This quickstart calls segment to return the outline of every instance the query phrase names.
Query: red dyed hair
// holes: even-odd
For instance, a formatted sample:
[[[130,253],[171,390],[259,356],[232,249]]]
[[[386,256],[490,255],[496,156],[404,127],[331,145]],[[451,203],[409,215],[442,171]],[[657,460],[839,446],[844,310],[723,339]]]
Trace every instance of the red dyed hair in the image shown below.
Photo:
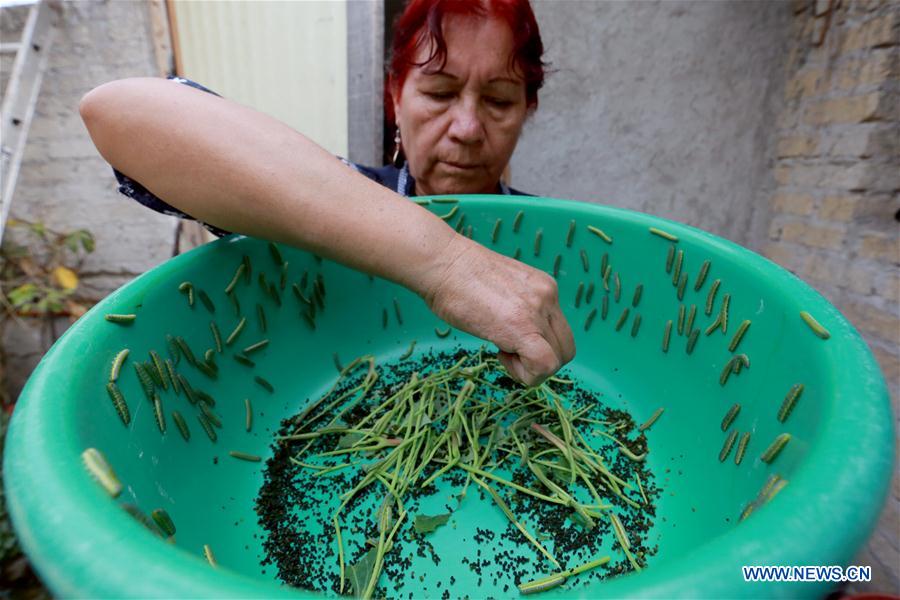
[[[544,50],[537,22],[528,0],[410,0],[403,12],[395,22],[391,54],[386,85],[385,104],[390,121],[394,120],[392,96],[392,87],[399,93],[411,68],[415,66],[422,67],[436,61],[442,69],[447,62],[447,47],[442,28],[444,18],[448,15],[458,15],[479,18],[496,17],[507,23],[513,34],[513,51],[510,57],[510,66],[524,79],[526,91],[526,103],[529,108],[536,108],[538,104],[538,90],[543,86],[546,64],[541,60]],[[425,61],[420,63],[415,62],[415,55],[420,45],[430,41],[434,50]]]

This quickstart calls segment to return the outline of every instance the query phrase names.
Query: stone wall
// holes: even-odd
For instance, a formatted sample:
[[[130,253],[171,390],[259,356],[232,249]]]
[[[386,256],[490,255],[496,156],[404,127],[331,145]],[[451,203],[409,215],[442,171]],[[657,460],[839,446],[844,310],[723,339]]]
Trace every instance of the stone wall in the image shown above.
[[[757,243],[765,255],[787,268],[818,289],[855,325],[868,343],[889,384],[896,420],[900,396],[900,150],[900,3],[877,1],[824,1],[802,0],[793,3],[791,46],[785,68],[784,108],[778,119],[777,159],[774,170],[777,187],[769,202],[770,220],[767,235]],[[878,529],[856,563],[873,565],[875,581],[857,589],[900,594],[898,539],[900,535],[900,482],[896,476]]]

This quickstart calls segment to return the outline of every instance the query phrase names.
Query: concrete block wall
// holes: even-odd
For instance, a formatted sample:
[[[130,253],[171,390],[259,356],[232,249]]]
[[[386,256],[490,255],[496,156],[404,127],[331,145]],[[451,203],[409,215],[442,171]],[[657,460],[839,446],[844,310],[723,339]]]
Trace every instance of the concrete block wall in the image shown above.
[[[78,295],[88,300],[97,301],[122,284],[172,256],[177,220],[145,209],[117,193],[112,171],[95,149],[78,114],[78,100],[93,87],[116,78],[157,75],[146,2],[89,0],[62,3],[62,13],[29,136],[10,213],[11,218],[43,221],[50,229],[89,229],[96,237],[96,250],[84,263]],[[11,397],[15,397],[50,342],[65,329],[65,323],[52,326],[27,320],[9,324],[1,342],[9,360],[7,367]],[[21,35],[3,28],[4,41],[17,39]],[[3,19],[12,30],[21,19]],[[27,7],[20,7],[8,10],[27,11]]]
[[[900,411],[900,179],[900,3],[872,0],[794,1],[793,6],[791,46],[786,60],[784,107],[777,121],[777,142],[774,172],[777,186],[769,201],[770,222],[766,236],[758,243],[763,253],[814,286],[844,313],[866,339],[889,384],[896,419]],[[875,581],[856,590],[900,593],[900,480],[895,475],[888,501],[877,530],[856,563],[872,565]],[[897,447],[883,450],[897,453]]]

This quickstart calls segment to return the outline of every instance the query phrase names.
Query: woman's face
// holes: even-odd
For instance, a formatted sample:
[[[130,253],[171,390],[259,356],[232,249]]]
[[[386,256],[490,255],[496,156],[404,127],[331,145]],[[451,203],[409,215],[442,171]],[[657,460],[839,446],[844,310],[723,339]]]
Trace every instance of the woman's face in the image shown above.
[[[454,16],[444,19],[444,35],[447,46],[447,62],[439,72],[435,63],[411,69],[399,94],[394,92],[394,109],[411,175],[415,178],[417,195],[473,193],[496,193],[499,179],[513,152],[527,114],[525,87],[523,79],[508,68],[513,48],[513,34],[504,22],[493,18],[482,19]],[[422,62],[430,56],[430,45],[422,44],[415,61]]]

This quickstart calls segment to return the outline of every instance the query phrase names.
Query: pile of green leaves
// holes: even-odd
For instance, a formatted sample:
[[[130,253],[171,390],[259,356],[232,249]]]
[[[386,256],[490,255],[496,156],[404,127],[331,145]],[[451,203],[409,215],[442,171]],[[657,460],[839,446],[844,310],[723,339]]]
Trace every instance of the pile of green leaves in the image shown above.
[[[497,385],[497,376],[504,372],[497,358],[485,355],[483,349],[464,356],[450,367],[412,374],[408,381],[398,384],[387,398],[370,394],[379,376],[372,356],[362,356],[343,368],[337,382],[328,393],[305,409],[296,419],[293,433],[281,437],[282,441],[307,442],[292,459],[293,463],[321,474],[343,469],[361,469],[362,478],[340,496],[341,503],[332,518],[338,543],[342,592],[347,579],[356,596],[372,597],[386,555],[407,513],[405,502],[414,488],[425,488],[453,469],[463,470],[467,478],[459,498],[464,498],[470,482],[485,490],[509,520],[556,569],[560,582],[565,572],[557,560],[514,514],[500,490],[571,508],[573,517],[589,530],[595,528],[597,519],[609,519],[620,547],[636,570],[641,568],[630,551],[628,536],[608,499],[611,493],[632,508],[638,508],[644,492],[611,471],[604,457],[592,448],[578,428],[586,424],[593,434],[607,437],[624,459],[640,463],[645,454],[635,455],[617,435],[618,424],[593,420],[586,416],[594,406],[572,410],[554,387],[573,383],[556,377],[537,387],[509,390]],[[347,568],[344,560],[340,518],[349,503],[362,493],[381,500],[376,518],[379,537],[359,562]],[[527,468],[540,484],[528,488],[501,475],[504,464]],[[431,531],[447,521],[449,515],[419,516],[413,525],[418,533]],[[364,367],[369,367],[360,383],[351,387],[338,385]],[[333,449],[307,455],[315,441],[333,440]],[[350,415],[361,405],[365,416],[353,421]],[[317,461],[337,458],[348,462],[324,465]]]

